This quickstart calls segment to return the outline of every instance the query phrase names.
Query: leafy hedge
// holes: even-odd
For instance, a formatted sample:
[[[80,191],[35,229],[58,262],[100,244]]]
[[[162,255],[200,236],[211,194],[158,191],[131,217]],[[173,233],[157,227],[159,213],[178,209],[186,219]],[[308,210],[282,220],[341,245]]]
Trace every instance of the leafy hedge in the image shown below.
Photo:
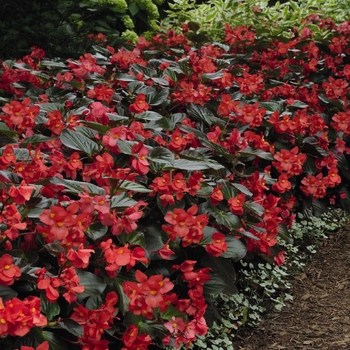
[[[2,110],[0,128],[1,255],[0,260],[0,343],[5,348],[27,350],[24,344],[39,349],[145,349],[151,344],[173,346],[189,345],[221,319],[209,297],[221,293],[231,295],[237,292],[236,269],[242,259],[262,259],[280,266],[284,261],[284,248],[277,244],[278,235],[286,240],[297,211],[306,216],[322,213],[331,204],[349,208],[349,114],[348,99],[350,22],[337,26],[328,20],[326,28],[332,30],[332,40],[320,42],[312,40],[312,33],[289,40],[262,40],[251,28],[226,26],[225,42],[195,47],[184,34],[169,33],[156,35],[150,42],[142,38],[132,50],[95,46],[95,53],[87,53],[76,60],[45,59],[45,53],[39,48],[21,60],[5,61],[2,65],[0,82]],[[315,22],[324,30],[324,22]]]
[[[77,1],[55,0],[42,1],[38,0],[26,1],[14,0],[0,2],[0,33],[2,39],[0,43],[0,59],[6,59],[23,56],[30,53],[31,46],[36,46],[45,49],[48,57],[66,57],[77,58],[92,48],[92,44],[104,40],[107,34],[109,44],[117,45],[130,40],[136,42],[139,34],[149,31],[155,32],[159,29],[157,21],[160,15],[164,13],[161,6],[164,0],[81,0]]]
[[[349,19],[350,0],[294,0],[290,1],[246,0],[241,1],[231,0],[213,0],[203,1],[199,4],[194,0],[174,0],[168,4],[170,9],[166,11],[167,15],[161,22],[161,27],[167,30],[175,28],[180,28],[186,22],[190,30],[188,34],[194,40],[198,42],[218,41],[222,41],[225,35],[224,24],[228,24],[232,27],[244,25],[253,27],[258,36],[268,37],[275,36],[291,38],[297,35],[305,35],[305,32],[313,31],[314,38],[325,38],[332,34],[331,30],[321,30],[317,24],[313,23],[314,20],[325,20],[325,28],[329,18],[339,24]]]

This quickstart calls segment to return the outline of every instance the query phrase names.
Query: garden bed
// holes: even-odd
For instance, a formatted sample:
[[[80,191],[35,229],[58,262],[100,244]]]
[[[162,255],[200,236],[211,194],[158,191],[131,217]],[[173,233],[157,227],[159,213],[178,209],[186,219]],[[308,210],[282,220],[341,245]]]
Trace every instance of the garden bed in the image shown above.
[[[0,269],[1,342],[4,348],[18,348],[22,345],[60,350],[146,349],[150,346],[187,347],[198,340],[210,343],[211,328],[220,323],[223,303],[215,303],[216,295],[226,294],[231,300],[245,291],[245,273],[265,274],[266,281],[255,279],[253,285],[261,284],[270,297],[283,281],[279,279],[271,284],[269,278],[282,277],[284,262],[296,243],[290,231],[298,213],[306,223],[314,215],[321,215],[330,205],[348,208],[350,203],[349,182],[350,127],[349,96],[350,63],[350,22],[341,25],[311,17],[308,21],[328,33],[325,41],[313,40],[312,31],[289,38],[262,39],[252,28],[225,26],[225,41],[196,46],[184,33],[172,31],[155,35],[151,42],[141,38],[136,47],[116,49],[102,43],[76,60],[47,59],[43,50],[36,48],[22,59],[3,61],[0,83],[1,95],[0,149],[1,239]],[[249,300],[245,298],[242,309],[227,311],[237,315],[234,323],[223,325],[229,333],[247,322],[253,309]]]

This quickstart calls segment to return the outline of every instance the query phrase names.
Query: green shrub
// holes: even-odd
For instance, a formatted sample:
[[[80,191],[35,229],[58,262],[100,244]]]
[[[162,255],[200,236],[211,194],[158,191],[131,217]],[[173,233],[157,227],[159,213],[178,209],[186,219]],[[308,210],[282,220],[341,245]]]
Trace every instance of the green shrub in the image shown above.
[[[166,30],[173,28],[179,28],[183,22],[189,23],[190,37],[195,40],[204,41],[221,40],[224,36],[223,24],[228,24],[233,27],[236,26],[253,26],[256,33],[260,36],[284,36],[289,38],[295,35],[295,29],[299,31],[305,26],[323,36],[329,34],[322,32],[311,20],[307,22],[305,20],[310,15],[316,15],[322,18],[326,19],[330,17],[338,24],[345,21],[349,18],[350,0],[329,0],[325,1],[315,0],[276,1],[260,0],[213,0],[205,1],[205,3],[197,4],[195,0],[174,0],[169,5],[170,9],[167,12],[167,16],[162,22],[162,27]]]
[[[100,33],[107,35],[109,44],[116,46],[125,41],[135,42],[139,34],[149,31],[158,31],[157,21],[159,17],[158,6],[162,4],[165,0],[86,0],[74,1],[52,0],[42,1],[38,0],[26,1],[17,0],[9,1],[1,0],[0,5],[0,33],[1,37],[0,48],[0,59],[5,59],[22,56],[28,54],[31,46],[37,46],[44,49],[48,57],[65,57],[77,58],[90,49],[92,44],[90,34],[96,34]],[[19,24],[18,18],[22,19]]]

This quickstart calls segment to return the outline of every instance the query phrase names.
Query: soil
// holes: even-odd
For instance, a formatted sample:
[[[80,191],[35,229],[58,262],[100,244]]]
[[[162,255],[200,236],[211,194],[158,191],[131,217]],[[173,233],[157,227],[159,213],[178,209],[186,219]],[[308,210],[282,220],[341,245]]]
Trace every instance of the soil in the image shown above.
[[[235,337],[234,344],[234,350],[281,350],[285,349],[292,350],[350,350],[350,227],[333,235],[321,242],[317,252],[302,273],[295,277],[292,282],[292,289],[293,301],[289,302],[280,312],[269,311],[265,316],[260,326],[256,329],[242,328]]]

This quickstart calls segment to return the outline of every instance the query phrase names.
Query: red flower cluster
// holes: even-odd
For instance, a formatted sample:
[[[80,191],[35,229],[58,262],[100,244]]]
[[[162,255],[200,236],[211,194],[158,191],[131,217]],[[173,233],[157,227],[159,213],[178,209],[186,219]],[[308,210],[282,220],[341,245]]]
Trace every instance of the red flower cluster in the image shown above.
[[[148,346],[152,344],[152,340],[149,334],[140,334],[136,325],[132,325],[127,328],[122,337],[122,341],[124,345],[121,350],[132,350],[136,349],[141,350],[147,350]]]
[[[149,109],[149,105],[146,101],[146,95],[144,94],[139,94],[136,98],[134,103],[132,104],[130,104],[129,109],[131,112],[136,113],[138,114],[146,111]]]
[[[104,258],[106,262],[106,266],[105,269],[109,277],[113,278],[117,276],[119,270],[122,266],[126,266],[126,269],[129,270],[136,265],[137,262],[148,263],[148,258],[146,258],[146,253],[144,249],[140,247],[135,247],[131,250],[128,243],[127,245],[118,247],[112,243],[111,239],[106,240],[108,241],[101,242],[101,247],[104,254]]]
[[[163,205],[165,206],[169,204],[171,205],[175,203],[175,200],[181,200],[187,192],[192,196],[196,195],[197,191],[201,189],[201,182],[205,181],[203,180],[203,173],[195,172],[189,177],[187,181],[182,172],[179,172],[175,174],[170,174],[169,172],[165,172],[161,177],[156,177],[151,185],[149,187],[154,191],[149,195],[154,195],[159,192],[159,197]]]
[[[16,129],[20,132],[24,132],[31,131],[35,124],[35,120],[41,109],[37,106],[32,106],[31,103],[30,98],[27,98],[21,102],[17,101],[11,101],[5,105],[2,109],[5,115],[1,115],[1,119],[5,122],[8,127]]]
[[[30,297],[21,300],[17,298],[13,298],[3,303],[2,297],[0,300],[0,336],[3,337],[8,335],[21,337],[27,334],[33,326],[43,327],[47,325],[47,320],[45,316],[41,314],[40,299],[31,295]]]
[[[170,239],[175,241],[179,237],[182,241],[183,248],[192,244],[196,244],[200,243],[203,239],[203,234],[202,229],[207,225],[209,218],[207,214],[202,214],[195,216],[198,210],[197,204],[186,210],[175,208],[173,212],[170,211],[165,215],[164,220],[172,226],[162,225],[163,232],[166,232]]]
[[[65,267],[60,275],[56,277],[50,277],[47,272],[45,268],[38,269],[35,273],[38,277],[37,284],[39,290],[44,290],[46,297],[49,302],[55,302],[59,298],[60,294],[58,291],[58,288],[62,288],[66,291],[62,295],[66,300],[67,302],[71,304],[77,300],[77,294],[84,292],[85,288],[83,285],[79,285],[80,280],[76,273],[75,269],[72,267]]]
[[[108,341],[101,338],[105,331],[113,327],[112,326],[117,312],[115,305],[118,301],[118,295],[114,292],[108,292],[105,298],[105,302],[97,309],[90,310],[86,308],[80,303],[77,307],[73,309],[74,311],[70,318],[82,325],[84,332],[82,337],[78,339],[78,341],[82,349],[91,350],[108,350]]]
[[[164,279],[162,275],[153,275],[148,278],[144,273],[139,270],[135,271],[135,278],[138,283],[132,282],[123,282],[123,288],[124,292],[130,300],[129,311],[136,315],[141,315],[150,320],[155,319],[154,310],[159,306],[161,311],[165,311],[169,305],[168,301],[175,296],[167,293],[173,289],[174,285],[168,278]]]
[[[44,342],[38,346],[39,347],[34,348],[30,346],[21,346],[20,349],[15,349],[18,350],[49,350],[49,343],[50,342],[46,341]]]
[[[14,265],[12,256],[8,254],[4,254],[0,259],[0,285],[10,286],[11,285],[16,281],[14,280],[18,280],[21,275],[21,272],[18,266]]]
[[[228,249],[227,244],[225,239],[226,237],[225,235],[219,232],[217,232],[212,235],[212,241],[211,243],[206,245],[205,248],[208,253],[213,256],[218,257]]]

